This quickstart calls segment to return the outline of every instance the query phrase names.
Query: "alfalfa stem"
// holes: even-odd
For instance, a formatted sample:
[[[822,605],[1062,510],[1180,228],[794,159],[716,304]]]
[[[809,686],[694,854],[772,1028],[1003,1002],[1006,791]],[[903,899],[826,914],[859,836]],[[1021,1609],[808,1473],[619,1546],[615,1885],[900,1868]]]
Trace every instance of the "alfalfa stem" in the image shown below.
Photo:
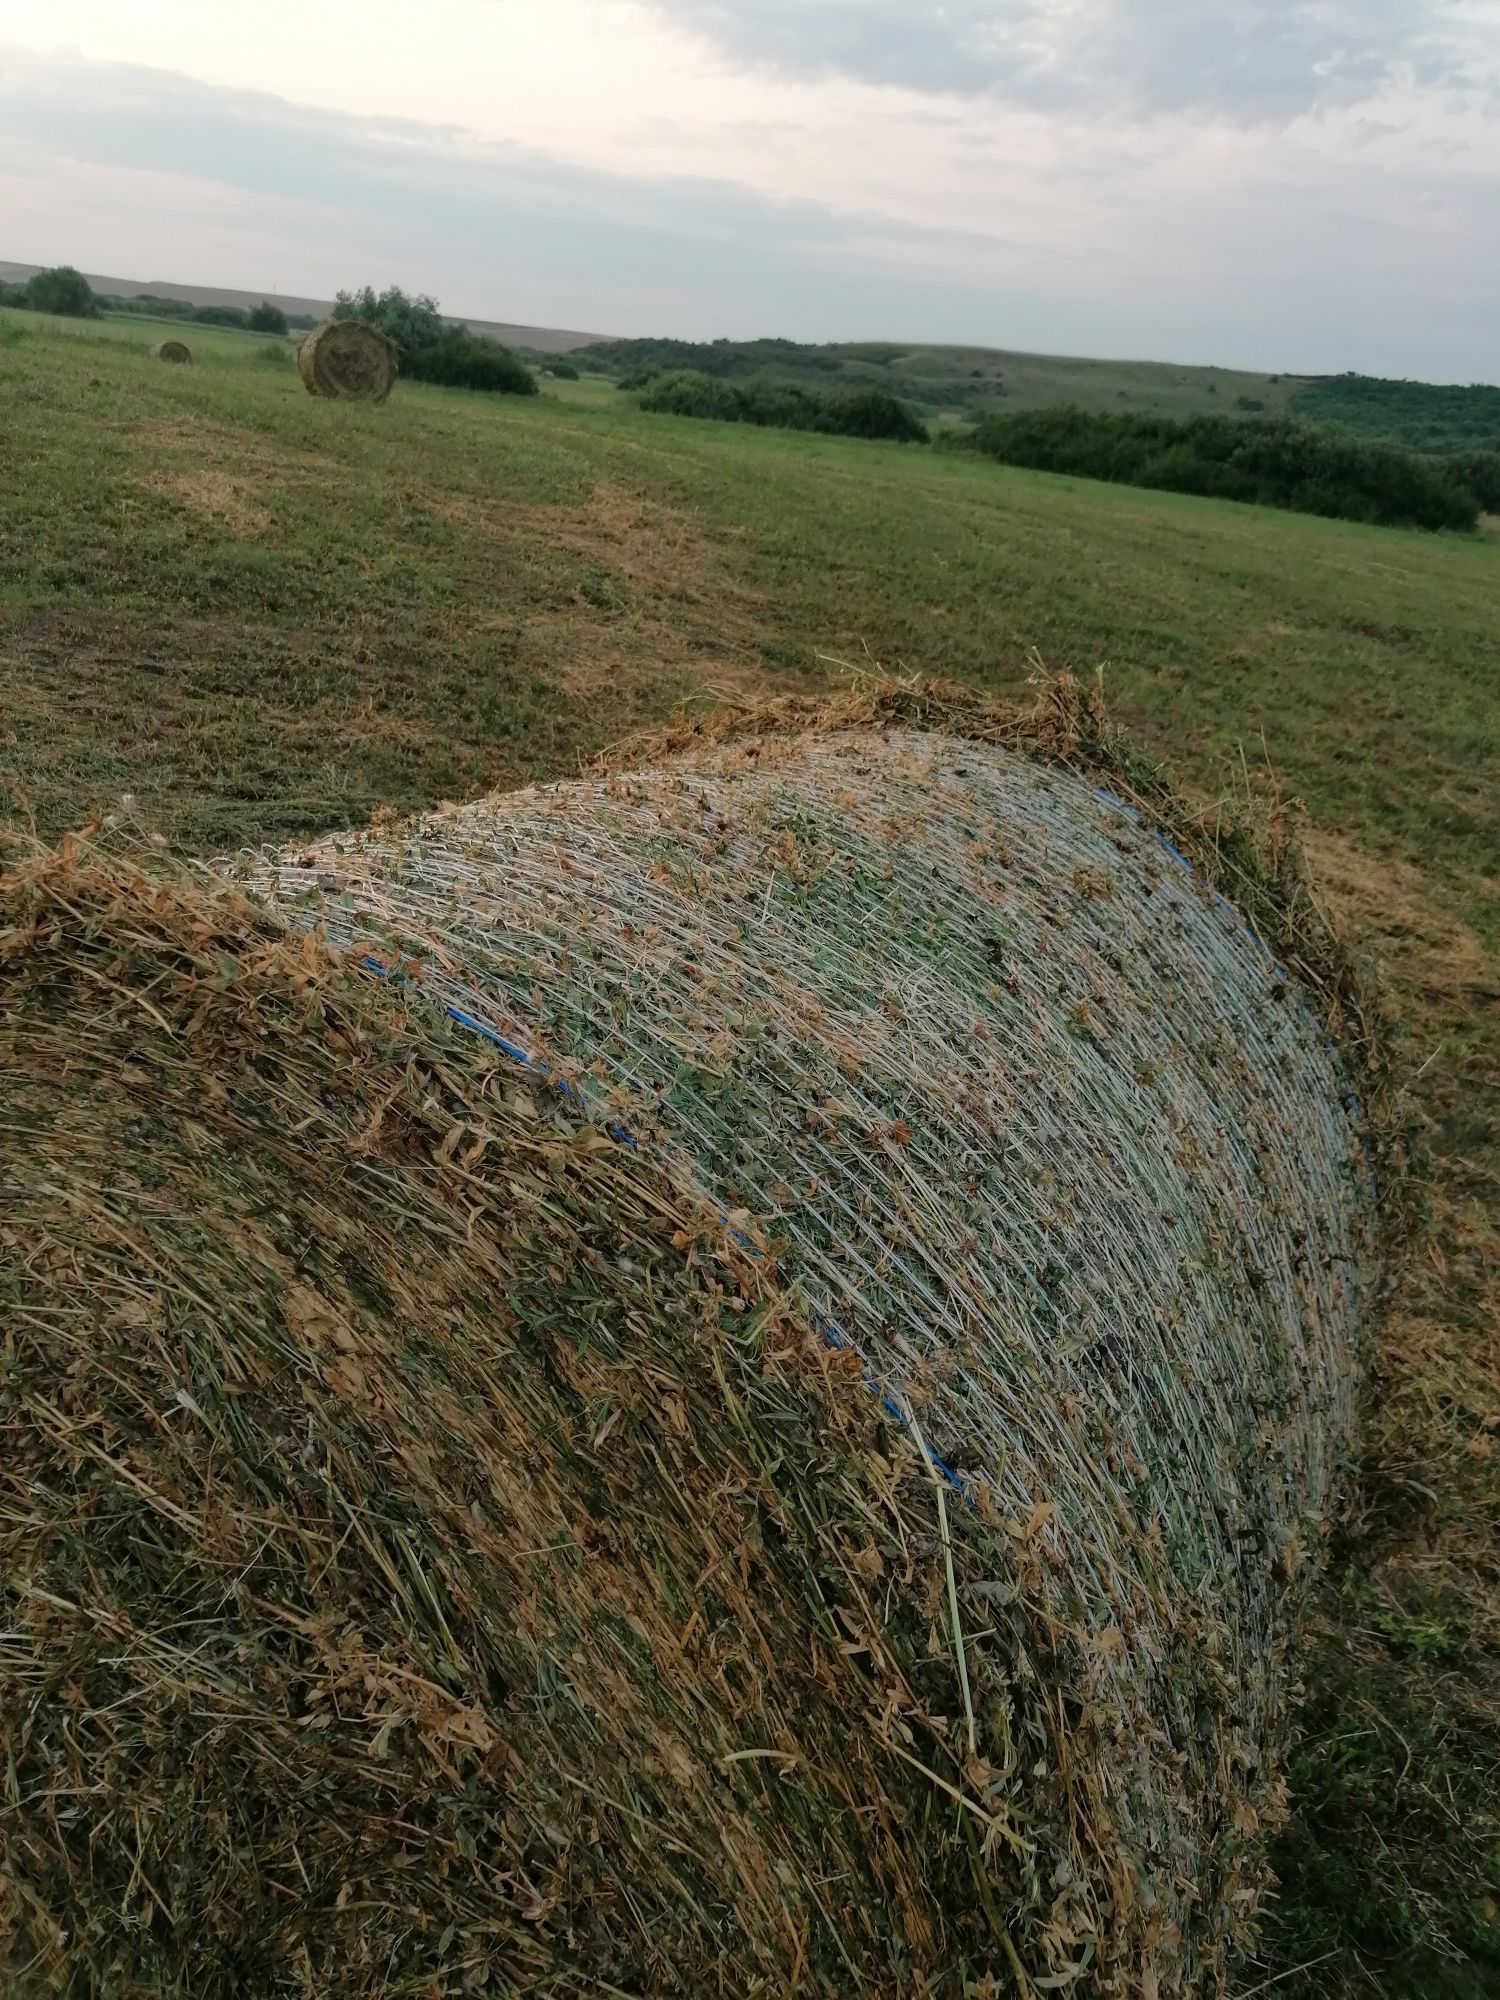
[[[956,1658],[965,1713],[969,1757],[977,1755],[977,1734],[957,1592],[950,1533],[942,1481],[923,1437],[914,1412],[907,1410],[910,1427],[935,1487]]]

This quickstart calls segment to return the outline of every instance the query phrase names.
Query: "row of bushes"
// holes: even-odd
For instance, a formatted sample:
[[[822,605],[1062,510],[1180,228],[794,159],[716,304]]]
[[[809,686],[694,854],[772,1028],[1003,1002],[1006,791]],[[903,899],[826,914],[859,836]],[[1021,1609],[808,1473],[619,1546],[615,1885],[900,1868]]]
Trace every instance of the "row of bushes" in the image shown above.
[[[242,334],[286,334],[294,326],[317,326],[310,312],[287,313],[264,297],[257,306],[196,306],[184,298],[162,298],[158,292],[136,292],[133,298],[122,298],[113,292],[99,292],[98,303],[104,312],[145,320],[180,320],[184,326],[230,326]]]
[[[310,314],[289,315],[267,300],[249,308],[226,305],[194,305],[187,301],[143,293],[129,297],[106,294],[99,295],[98,303],[108,314],[174,320],[189,324],[226,327],[231,329],[284,337],[292,327],[310,328],[317,323]]]
[[[1283,421],[1204,416],[1181,420],[1149,415],[1091,413],[1070,405],[985,417],[968,440],[973,448],[1005,463],[1114,482],[1274,506],[1328,517],[1430,529],[1473,529],[1480,510],[1474,492],[1451,467],[1397,447]]]
[[[855,388],[818,393],[791,383],[762,376],[738,383],[691,370],[674,370],[648,377],[641,391],[640,408],[654,412],[899,442],[927,442],[928,433],[922,423],[898,399],[883,390]]]
[[[308,314],[291,319],[267,300],[249,309],[223,305],[195,305],[188,301],[143,292],[130,297],[95,293],[87,278],[72,266],[59,266],[40,271],[24,282],[0,285],[0,304],[78,318],[99,318],[103,313],[164,319],[284,336],[293,324],[310,327],[316,323]]]
[[[538,393],[535,377],[520,356],[504,344],[443,320],[437,300],[425,295],[409,295],[397,286],[380,293],[368,286],[356,291],[339,291],[334,317],[359,320],[377,327],[395,346],[401,376],[449,386],[492,392],[531,395]]]

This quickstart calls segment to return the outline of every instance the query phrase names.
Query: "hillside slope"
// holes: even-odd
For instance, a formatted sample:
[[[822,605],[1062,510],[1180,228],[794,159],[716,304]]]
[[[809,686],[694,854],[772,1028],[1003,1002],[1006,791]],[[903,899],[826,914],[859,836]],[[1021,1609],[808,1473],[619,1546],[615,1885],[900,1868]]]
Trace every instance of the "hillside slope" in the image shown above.
[[[965,419],[994,408],[1027,409],[1068,401],[1093,409],[1128,410],[1179,417],[1217,411],[1247,414],[1283,414],[1300,378],[1203,366],[1042,355],[981,347],[859,342],[815,346],[780,340],[693,342],[635,338],[598,343],[575,352],[575,360],[625,377],[649,368],[694,368],[730,379],[764,373],[814,387],[881,386],[937,421]]]
[[[1168,363],[1044,355],[999,349],[864,342],[810,345],[775,339],[702,343],[660,339],[628,339],[599,343],[576,350],[575,360],[626,380],[644,370],[689,368],[732,380],[762,373],[813,388],[873,385],[885,388],[939,424],[1066,403],[1092,411],[1186,418],[1198,415],[1293,417],[1310,424],[1332,424],[1425,451],[1500,450],[1500,388],[1478,385],[1437,385],[1348,374],[1320,377]]]

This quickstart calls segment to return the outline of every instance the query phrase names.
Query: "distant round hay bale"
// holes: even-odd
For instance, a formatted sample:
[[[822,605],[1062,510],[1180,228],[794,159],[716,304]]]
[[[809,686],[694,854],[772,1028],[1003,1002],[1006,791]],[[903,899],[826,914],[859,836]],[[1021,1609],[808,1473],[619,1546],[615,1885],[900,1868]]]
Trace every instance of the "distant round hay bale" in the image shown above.
[[[303,382],[309,392],[320,397],[345,398],[380,403],[387,398],[397,376],[395,346],[377,329],[357,320],[328,320],[307,334],[298,347],[297,364]]]
[[[182,340],[168,339],[155,344],[150,350],[152,358],[158,361],[176,365],[191,364],[193,357],[190,349]]]
[[[1354,993],[1302,902],[1217,829],[1184,865],[1189,823],[1060,709],[1025,718],[906,692],[668,744],[641,765],[221,866],[225,881],[79,843],[0,877],[0,1301],[12,1307],[0,1391],[0,1717],[13,1788],[0,1920],[36,1989],[272,1993],[947,1994],[986,1987],[1196,1995],[1215,1991],[1253,1921],[1287,1724],[1288,1644],[1350,1434],[1359,1342],[1382,1255],[1362,1118],[1329,1026]]]

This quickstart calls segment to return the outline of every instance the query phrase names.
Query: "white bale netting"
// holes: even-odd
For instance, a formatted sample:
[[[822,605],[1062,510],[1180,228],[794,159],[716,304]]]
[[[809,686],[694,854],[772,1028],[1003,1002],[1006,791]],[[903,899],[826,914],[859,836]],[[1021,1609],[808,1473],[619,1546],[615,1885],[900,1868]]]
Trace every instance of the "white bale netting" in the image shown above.
[[[1351,1431],[1358,1337],[1377,1266],[1373,1193],[1356,1104],[1322,1022],[1271,951],[1138,812],[1083,772],[922,729],[853,727],[729,737],[647,769],[514,793],[235,864],[233,873],[293,922],[325,933],[554,1088],[591,1103],[613,1138],[691,1173],[806,1305],[827,1342],[857,1352],[865,1379],[927,1456],[946,1538],[969,1518],[1007,1526],[1015,1561],[954,1613],[965,1677],[963,1719],[994,1841],[1014,1838],[1032,1948],[1072,1980],[1113,1961],[1169,1986],[1213,1968],[1254,1904],[1284,1716],[1287,1591],[1316,1542]]]

